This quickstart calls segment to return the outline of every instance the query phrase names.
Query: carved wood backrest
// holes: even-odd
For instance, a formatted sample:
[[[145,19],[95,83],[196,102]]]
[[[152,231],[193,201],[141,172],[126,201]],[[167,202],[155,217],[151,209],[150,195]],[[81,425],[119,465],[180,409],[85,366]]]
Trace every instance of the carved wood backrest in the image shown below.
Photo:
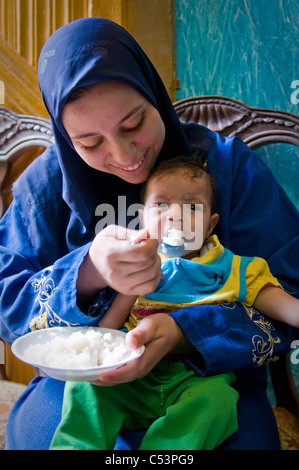
[[[11,201],[11,188],[12,184],[33,159],[38,155],[49,145],[53,142],[53,138],[50,120],[42,118],[17,114],[14,112],[3,107],[0,107],[0,216],[2,216]]]
[[[255,149],[264,145],[272,143],[287,143],[299,146],[299,120],[298,116],[287,112],[251,107],[237,100],[215,95],[209,96],[201,96],[188,98],[175,102],[174,106],[179,117],[182,122],[192,122],[200,124],[229,137],[239,136],[250,148]]]

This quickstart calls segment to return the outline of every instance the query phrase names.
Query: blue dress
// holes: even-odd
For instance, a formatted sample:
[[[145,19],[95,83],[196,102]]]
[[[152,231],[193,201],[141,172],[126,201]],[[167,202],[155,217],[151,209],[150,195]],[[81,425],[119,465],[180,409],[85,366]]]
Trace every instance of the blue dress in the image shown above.
[[[103,289],[83,310],[78,307],[76,296],[76,281],[79,267],[93,240],[98,219],[94,211],[100,203],[110,203],[117,209],[117,195],[125,195],[127,207],[139,201],[140,186],[127,183],[114,176],[96,171],[87,166],[75,151],[63,127],[60,115],[67,98],[74,89],[92,83],[112,79],[126,82],[137,89],[159,110],[166,127],[166,140],[157,161],[183,153],[187,155],[198,149],[206,156],[209,169],[216,179],[219,193],[218,210],[220,218],[217,234],[223,245],[238,255],[259,256],[266,259],[273,274],[287,290],[299,297],[299,218],[298,213],[263,162],[238,138],[227,138],[195,124],[180,124],[165,89],[156,71],[134,40],[120,27],[109,21],[98,18],[86,18],[71,23],[59,29],[50,37],[41,53],[39,65],[39,80],[42,94],[52,122],[55,143],[30,165],[15,184],[13,190],[13,201],[0,223],[1,262],[0,285],[0,336],[8,343],[36,328],[72,325],[96,325],[111,303],[115,294],[111,288]],[[271,449],[280,447],[274,418],[266,394],[266,373],[264,364],[273,357],[287,352],[295,335],[294,329],[279,323],[271,324],[256,311],[248,311],[239,303],[222,306],[202,305],[171,313],[197,351],[199,356],[188,363],[200,375],[210,375],[235,370],[237,378],[239,429],[222,447],[236,449]],[[60,418],[63,396],[64,383],[47,377],[37,377],[32,381],[11,412],[7,427],[7,449],[47,449]],[[258,335],[263,348],[253,352],[252,339]]]

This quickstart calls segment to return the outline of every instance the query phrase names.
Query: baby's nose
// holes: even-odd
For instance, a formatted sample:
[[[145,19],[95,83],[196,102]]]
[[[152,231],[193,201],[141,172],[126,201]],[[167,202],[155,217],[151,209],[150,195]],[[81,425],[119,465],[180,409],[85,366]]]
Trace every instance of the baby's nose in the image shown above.
[[[176,204],[172,204],[169,208],[168,215],[169,220],[182,220],[183,217],[182,210],[181,206],[179,204],[175,203]]]

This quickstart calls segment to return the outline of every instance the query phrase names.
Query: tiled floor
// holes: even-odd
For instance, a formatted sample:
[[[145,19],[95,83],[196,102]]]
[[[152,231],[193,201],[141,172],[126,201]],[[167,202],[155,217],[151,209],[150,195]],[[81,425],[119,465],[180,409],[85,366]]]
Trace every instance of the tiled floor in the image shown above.
[[[0,381],[0,450],[4,450],[5,440],[5,429],[7,418],[12,407],[15,402],[22,393],[26,389],[26,385],[17,384],[10,382],[4,381]]]

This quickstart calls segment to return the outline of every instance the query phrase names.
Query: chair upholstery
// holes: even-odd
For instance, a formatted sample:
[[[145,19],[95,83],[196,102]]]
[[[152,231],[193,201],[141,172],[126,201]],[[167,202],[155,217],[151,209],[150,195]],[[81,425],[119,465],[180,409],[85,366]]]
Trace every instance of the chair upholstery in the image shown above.
[[[285,112],[250,107],[237,100],[220,96],[203,96],[189,98],[175,102],[174,106],[179,117],[182,122],[193,122],[201,124],[226,136],[238,136],[250,147],[254,149],[270,143],[282,142],[299,146],[299,119],[295,115]],[[20,115],[0,106],[0,217],[5,212],[11,200],[11,188],[13,181],[17,178],[33,159],[39,155],[43,149],[53,142],[53,138],[49,120],[31,116]],[[281,411],[289,410],[283,415],[285,419],[289,413],[293,420],[291,425],[294,437],[292,446],[299,449],[299,432],[297,426],[299,414],[299,395],[292,377],[288,356],[270,364],[270,369],[273,386],[277,401],[277,422],[282,436],[285,431],[285,424],[280,424]],[[0,365],[0,376],[5,373],[4,367]]]

